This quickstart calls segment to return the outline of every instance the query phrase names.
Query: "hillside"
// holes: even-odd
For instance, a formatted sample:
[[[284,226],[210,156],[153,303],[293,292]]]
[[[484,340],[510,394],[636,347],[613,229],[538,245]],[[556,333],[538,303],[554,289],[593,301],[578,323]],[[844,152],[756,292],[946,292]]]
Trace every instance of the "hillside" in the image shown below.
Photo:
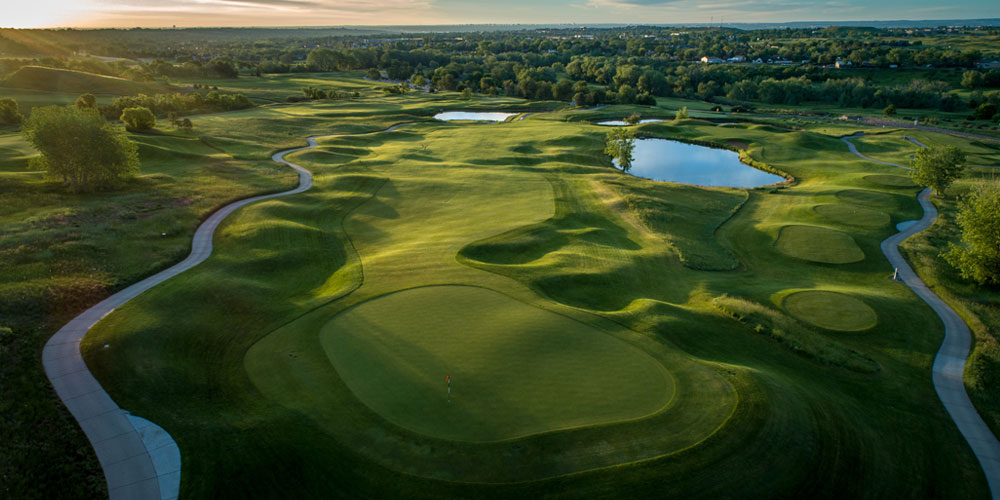
[[[133,95],[141,93],[152,94],[165,90],[165,86],[158,84],[137,82],[125,79],[77,71],[33,66],[27,66],[20,69],[3,81],[1,86],[11,88],[38,90],[56,92],[84,93],[88,92],[97,95]]]

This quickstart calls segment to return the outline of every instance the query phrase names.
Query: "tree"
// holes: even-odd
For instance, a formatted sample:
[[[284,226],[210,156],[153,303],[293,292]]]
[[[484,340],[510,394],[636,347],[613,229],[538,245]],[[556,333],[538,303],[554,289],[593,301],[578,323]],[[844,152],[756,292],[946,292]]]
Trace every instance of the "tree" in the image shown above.
[[[633,159],[633,153],[635,146],[635,136],[634,132],[624,127],[620,127],[608,132],[606,136],[605,153],[612,157],[617,163],[617,167],[626,173],[631,167]]]
[[[76,106],[80,108],[88,108],[97,109],[97,104],[96,97],[90,93],[86,93],[80,96],[79,96],[75,103]]]
[[[465,99],[469,99],[473,96],[472,92],[470,88],[466,87],[462,92],[462,97]]]
[[[50,177],[61,181],[74,192],[116,187],[134,175],[139,169],[138,149],[136,144],[128,138],[124,132],[110,124],[95,109],[81,109],[74,106],[35,108],[25,124],[22,132],[26,140],[42,154],[30,160],[33,167],[45,170]]]
[[[685,106],[678,110],[677,109],[675,116],[675,120],[687,119],[689,116],[688,111],[686,106]]]
[[[630,125],[634,125],[639,123],[641,119],[641,115],[638,113],[633,113],[624,119],[625,122]]]
[[[950,243],[947,251],[942,254],[946,261],[959,270],[963,278],[972,280],[982,285],[1000,285],[1000,184],[983,182],[975,187],[972,192],[961,201],[956,219],[962,230],[962,245]]]
[[[120,118],[125,124],[128,129],[139,130],[147,130],[151,129],[155,126],[156,120],[154,115],[148,108],[142,107],[134,107],[124,109]]]
[[[12,125],[20,124],[23,119],[23,115],[19,112],[17,103],[14,99],[6,98],[0,98],[0,122]]]
[[[985,79],[982,72],[971,70],[963,73],[961,81],[961,86],[968,88],[984,87]]]
[[[883,114],[886,116],[892,116],[896,115],[896,108],[893,104],[889,104],[888,106],[883,109]]]
[[[178,126],[183,130],[186,132],[190,132],[194,126],[189,118],[183,118],[178,122]]]
[[[964,170],[966,158],[965,153],[953,146],[942,148],[924,148],[918,151],[911,162],[911,176],[918,184],[933,188],[936,194],[941,195],[953,181],[959,177]]]
[[[973,118],[977,120],[988,120],[992,118],[997,112],[997,108],[995,104],[988,102],[978,105],[973,114]]]
[[[376,81],[381,79],[381,74],[379,70],[375,68],[369,68],[366,72],[366,78],[370,80]]]

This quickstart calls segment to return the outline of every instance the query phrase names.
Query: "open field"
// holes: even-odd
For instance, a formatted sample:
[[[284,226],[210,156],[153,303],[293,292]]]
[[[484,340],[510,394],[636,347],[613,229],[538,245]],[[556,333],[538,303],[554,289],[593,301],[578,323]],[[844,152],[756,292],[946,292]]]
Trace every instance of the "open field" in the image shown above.
[[[974,497],[986,494],[982,474],[936,398],[926,373],[941,333],[933,313],[885,275],[892,273],[876,248],[895,222],[916,218],[915,187],[871,183],[867,175],[899,175],[898,170],[850,156],[838,138],[759,125],[720,126],[695,120],[642,125],[642,135],[745,145],[753,158],[795,176],[798,184],[787,188],[703,190],[621,176],[599,154],[605,129],[585,123],[605,112],[558,111],[531,115],[524,121],[487,126],[429,122],[425,117],[441,108],[482,107],[490,100],[463,102],[445,94],[272,106],[196,119],[196,125],[215,132],[204,141],[242,162],[308,134],[343,133],[289,158],[315,172],[315,187],[308,193],[246,207],[220,229],[213,258],[138,298],[101,322],[82,347],[88,364],[122,406],[165,427],[181,446],[184,463],[182,494],[197,496],[224,489],[235,495],[320,495],[333,483],[348,496],[629,496],[662,493],[772,497],[809,494]],[[766,307],[777,324],[809,329],[781,311],[782,304],[804,290],[830,291],[852,300],[823,302],[848,312],[862,302],[878,320],[861,335],[810,333],[808,351],[799,352],[758,326],[719,314],[710,301],[726,293]],[[623,357],[631,372],[573,370],[576,377],[646,378],[658,373],[663,385],[619,383],[623,403],[612,409],[586,403],[607,388],[569,398],[555,381],[518,391],[528,366],[508,363],[530,351],[553,374],[595,356],[589,341]],[[808,227],[845,234],[863,258],[838,265],[786,258],[776,245],[787,227]],[[452,375],[456,399],[470,389],[501,392],[504,409],[488,411],[487,398],[466,400],[474,420],[413,404],[446,396],[444,375]],[[839,205],[886,214],[880,224],[859,224],[817,211],[816,206]],[[509,385],[490,384],[461,365],[477,359],[501,373],[520,366]],[[386,358],[423,376],[399,382],[386,392],[376,389],[402,377],[361,361]],[[507,417],[525,409],[549,419],[535,422]],[[856,355],[874,364],[862,370],[842,361]],[[358,331],[394,337],[376,346]],[[356,135],[404,122],[414,122],[388,133]],[[676,207],[676,218],[649,208],[652,203]],[[488,319],[468,334],[476,314]],[[449,314],[449,306],[466,303],[461,314]],[[710,207],[683,216],[687,206]],[[440,339],[418,334],[440,329]]]
[[[215,238],[216,253],[202,265],[146,293],[102,321],[83,343],[89,367],[121,406],[162,426],[179,442],[183,461],[182,496],[325,496],[335,487],[343,496],[589,497],[677,496],[734,497],[983,497],[987,490],[978,465],[933,392],[928,369],[942,333],[936,315],[896,282],[878,247],[896,223],[917,218],[916,188],[899,169],[857,159],[836,138],[860,129],[852,124],[816,123],[797,131],[743,122],[724,126],[696,119],[641,125],[638,134],[746,148],[751,158],[796,177],[792,186],[755,189],[699,188],[622,176],[601,154],[606,128],[589,123],[639,112],[646,118],[673,118],[673,109],[689,104],[694,116],[733,121],[691,101],[671,98],[660,108],[612,106],[592,111],[508,98],[459,99],[455,93],[384,96],[378,85],[351,74],[180,81],[214,85],[274,103],[238,112],[195,116],[190,136],[165,127],[137,135],[144,167],[137,183],[121,192],[70,197],[25,166],[32,152],[16,134],[0,134],[0,213],[1,299],[6,325],[32,340],[19,348],[26,371],[33,351],[53,328],[89,303],[183,257],[196,222],[225,201],[291,186],[295,175],[266,160],[276,150],[301,146],[305,136],[331,134],[317,148],[288,156],[315,174],[315,187],[306,193],[244,207],[224,224]],[[903,164],[916,147],[901,136],[966,148],[974,165],[996,164],[997,149],[966,139],[915,131],[891,131],[853,140],[866,155]],[[429,118],[441,109],[533,110],[525,120],[492,125],[441,123]],[[978,404],[1000,408],[990,390],[992,351],[979,352],[981,367],[970,372]],[[290,104],[283,101],[307,85],[362,93],[362,98]],[[69,435],[63,449],[13,457],[32,468],[85,444]],[[6,438],[22,440],[39,431],[5,423]],[[35,102],[71,102],[72,94],[34,93]],[[447,403],[445,375],[452,375],[453,403]],[[52,400],[29,411],[54,413]]]

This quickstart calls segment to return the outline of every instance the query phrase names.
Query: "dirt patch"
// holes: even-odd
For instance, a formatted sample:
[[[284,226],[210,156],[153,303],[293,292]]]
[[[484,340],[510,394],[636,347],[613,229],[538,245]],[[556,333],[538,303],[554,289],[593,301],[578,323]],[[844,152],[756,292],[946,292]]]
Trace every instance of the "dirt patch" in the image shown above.
[[[729,140],[725,142],[727,143],[726,144],[732,147],[743,150],[748,149],[749,145],[745,143],[740,141],[734,140]]]

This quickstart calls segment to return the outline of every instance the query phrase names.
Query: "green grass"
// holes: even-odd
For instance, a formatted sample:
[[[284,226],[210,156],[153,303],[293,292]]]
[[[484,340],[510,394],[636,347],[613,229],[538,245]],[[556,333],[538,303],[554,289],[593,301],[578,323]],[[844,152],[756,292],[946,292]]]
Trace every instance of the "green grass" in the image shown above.
[[[825,222],[845,224],[852,226],[871,227],[878,228],[890,224],[890,217],[888,213],[856,205],[836,203],[834,204],[827,204],[817,205],[813,208],[816,213],[824,217]]]
[[[290,156],[316,173],[313,191],[247,206],[221,226],[209,261],[138,297],[101,321],[82,343],[86,363],[122,406],[165,427],[182,448],[184,496],[323,496],[368,497],[756,497],[986,497],[988,488],[971,453],[938,400],[927,374],[942,333],[938,318],[903,285],[886,279],[891,272],[877,244],[894,231],[890,223],[918,218],[917,188],[872,184],[867,175],[900,175],[900,170],[858,159],[834,136],[754,124],[724,127],[697,120],[645,125],[643,134],[689,141],[744,145],[750,159],[787,172],[797,180],[791,187],[750,190],[709,190],[651,182],[617,173],[601,153],[604,128],[587,123],[597,113],[557,110],[510,123],[465,126],[428,120],[439,109],[527,107],[513,99],[459,99],[447,93],[265,106],[243,112],[202,116],[194,121],[198,142],[150,136],[142,150],[167,162],[174,147],[200,158],[217,152],[233,163],[260,161],[275,149],[298,146],[306,135],[337,133],[316,150]],[[435,372],[477,352],[498,364],[514,356],[523,367],[543,354],[551,348],[554,361],[533,363],[545,373],[563,373],[577,362],[589,366],[572,377],[614,373],[594,353],[631,353],[652,369],[629,365],[636,378],[661,370],[671,375],[674,396],[663,409],[645,386],[619,383],[629,400],[604,418],[568,407],[570,398],[558,395],[562,410],[540,404],[569,379],[519,391],[497,380],[485,390],[502,390],[509,409],[491,411],[485,396],[475,401],[475,418],[459,418],[445,427],[440,413],[407,411],[408,397],[443,389],[443,378],[400,381],[380,392],[375,384],[406,364],[363,363],[402,355],[420,372]],[[834,291],[864,302],[879,319],[863,336],[823,333],[780,310],[784,297],[796,290]],[[834,266],[786,256],[775,245],[787,227],[809,227],[846,237],[866,259]],[[889,216],[888,225],[835,220],[815,207],[837,204],[848,214],[874,209]],[[463,343],[458,335],[480,316],[490,342],[503,342],[514,354]],[[611,411],[606,386],[588,383],[574,400],[599,399],[592,412]],[[374,344],[363,332],[398,332],[396,339]],[[457,365],[453,389],[465,395],[467,374]],[[506,417],[499,411],[543,416],[543,423]],[[440,359],[401,347],[415,342],[437,352]],[[411,123],[391,133],[363,134],[402,122]],[[354,345],[361,355],[342,357],[344,345]],[[440,340],[420,333],[440,329]]]
[[[785,296],[782,306],[794,316],[816,326],[830,330],[845,331],[861,331],[870,329],[876,325],[878,319],[876,313],[863,302],[851,296],[833,292],[817,290],[799,291]]]
[[[137,82],[121,78],[70,70],[31,66],[27,66],[20,69],[0,82],[0,86],[9,88],[62,93],[92,93],[96,95],[133,95],[141,93],[152,94],[165,90],[165,86],[158,84]]]
[[[831,264],[844,264],[861,261],[865,258],[865,254],[848,234],[838,231],[820,227],[797,225],[790,225],[781,229],[776,245],[778,249],[789,256],[809,261]]]
[[[668,403],[673,393],[672,380],[664,366],[649,355],[589,325],[526,304],[485,288],[457,286],[437,286],[404,290],[370,300],[338,314],[319,331],[320,340],[338,373],[359,399],[387,420],[419,433],[443,439],[476,442],[503,440],[551,431],[639,418],[655,413]],[[450,385],[443,382],[446,375],[451,377]]]

